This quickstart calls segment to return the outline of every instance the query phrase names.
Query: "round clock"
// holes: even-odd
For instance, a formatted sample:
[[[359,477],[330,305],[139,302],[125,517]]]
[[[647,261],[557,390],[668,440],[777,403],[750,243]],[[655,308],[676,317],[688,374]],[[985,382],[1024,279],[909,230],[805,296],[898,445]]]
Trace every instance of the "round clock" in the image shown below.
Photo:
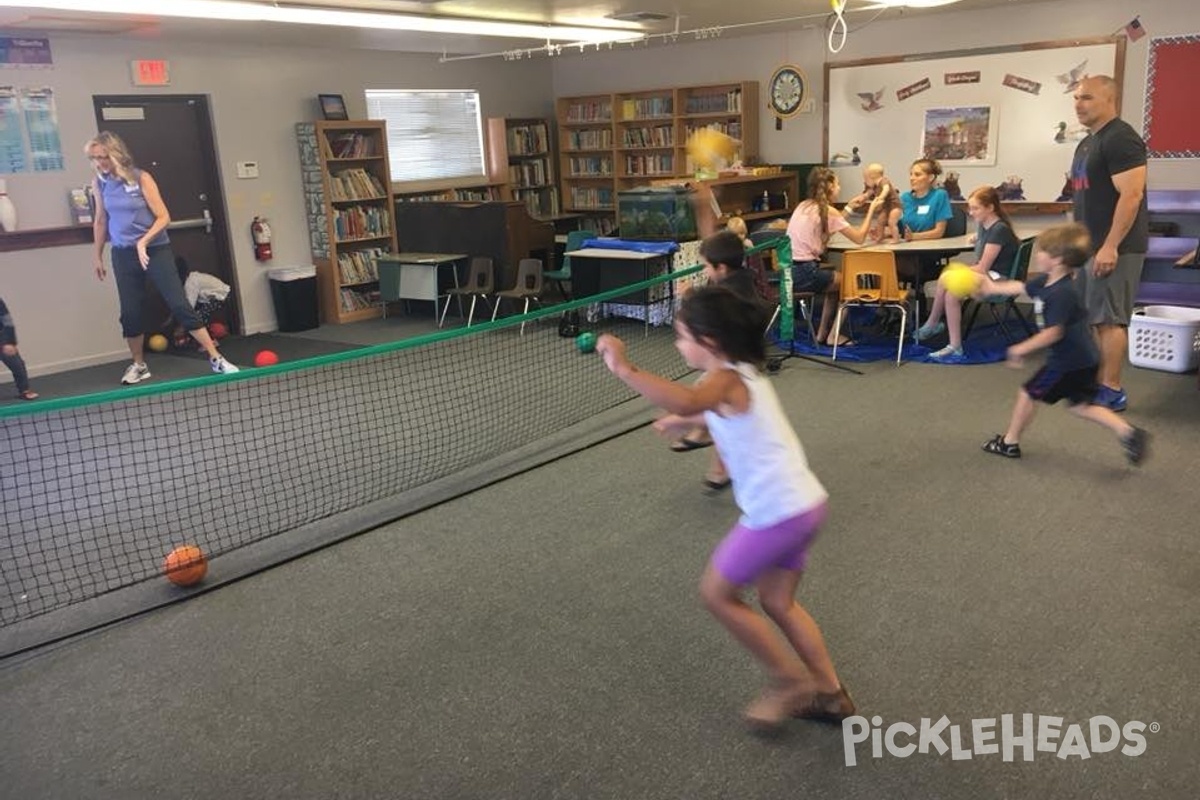
[[[769,81],[769,106],[776,116],[782,118],[789,118],[799,113],[804,102],[808,83],[804,73],[797,67],[789,65],[778,67]]]

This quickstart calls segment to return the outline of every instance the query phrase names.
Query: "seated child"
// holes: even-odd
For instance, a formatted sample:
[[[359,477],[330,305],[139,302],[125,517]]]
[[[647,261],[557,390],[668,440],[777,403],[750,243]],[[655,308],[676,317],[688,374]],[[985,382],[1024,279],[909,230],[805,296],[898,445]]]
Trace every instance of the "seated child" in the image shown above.
[[[847,208],[858,213],[868,206],[881,192],[884,186],[890,187],[878,211],[879,215],[870,230],[868,236],[873,241],[899,241],[901,237],[898,226],[902,211],[900,200],[900,192],[885,174],[884,167],[878,163],[870,163],[863,168],[864,191],[847,202]]]
[[[13,374],[18,398],[25,400],[35,400],[39,395],[31,389],[25,364],[17,348],[17,337],[12,318],[4,301],[0,298],[0,358]]]
[[[200,322],[206,326],[211,322],[213,317],[223,306],[231,287],[213,275],[191,270],[185,259],[176,256],[176,266],[182,281],[186,300],[193,308]],[[172,337],[176,342],[187,342],[190,338],[185,330],[170,317],[166,323],[174,325]]]

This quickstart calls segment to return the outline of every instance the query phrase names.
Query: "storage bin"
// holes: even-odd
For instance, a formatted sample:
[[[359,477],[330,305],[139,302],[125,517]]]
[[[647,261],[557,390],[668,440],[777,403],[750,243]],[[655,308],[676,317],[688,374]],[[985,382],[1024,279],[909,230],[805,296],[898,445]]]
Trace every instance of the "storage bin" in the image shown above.
[[[1200,309],[1163,305],[1151,305],[1135,311],[1129,327],[1129,358],[1132,365],[1165,371],[1181,373],[1196,369],[1200,364]]]
[[[311,329],[319,326],[319,318],[317,284],[315,267],[307,266],[270,269],[268,273],[272,298],[280,332],[293,332]]]

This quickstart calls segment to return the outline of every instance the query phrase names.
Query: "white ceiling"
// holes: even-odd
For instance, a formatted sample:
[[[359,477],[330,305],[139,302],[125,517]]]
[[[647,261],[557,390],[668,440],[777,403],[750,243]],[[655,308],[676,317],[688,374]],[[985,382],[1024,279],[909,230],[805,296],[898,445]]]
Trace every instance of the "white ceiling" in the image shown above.
[[[306,0],[303,5],[535,23],[594,24],[611,16],[645,12],[666,15],[666,20],[622,24],[649,35],[720,27],[722,37],[762,33],[766,31],[825,24],[830,17],[830,0]],[[541,45],[537,41],[345,28],[326,28],[278,23],[237,23],[225,21],[58,11],[44,8],[6,8],[0,0],[0,30],[28,35],[81,33],[118,35],[167,40],[218,41],[233,43],[387,50],[457,54],[486,53]],[[962,0],[954,5],[925,10],[912,9],[883,11],[885,18],[905,14],[941,14],[972,9],[1052,0]],[[868,21],[875,13],[873,0],[849,0],[847,18],[852,25]],[[280,4],[302,4],[297,0],[280,0]]]

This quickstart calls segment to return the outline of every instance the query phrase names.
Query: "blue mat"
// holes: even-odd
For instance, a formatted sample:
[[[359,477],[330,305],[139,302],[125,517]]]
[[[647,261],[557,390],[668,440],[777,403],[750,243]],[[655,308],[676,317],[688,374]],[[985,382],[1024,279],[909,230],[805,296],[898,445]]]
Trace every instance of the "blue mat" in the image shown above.
[[[935,360],[929,356],[947,344],[946,335],[942,334],[919,344],[914,342],[911,328],[906,328],[904,345],[901,354],[902,360],[945,365],[983,364],[1004,361],[1007,346],[1026,337],[1019,323],[1013,320],[1008,327],[1016,339],[1009,343],[999,325],[977,325],[972,329],[970,337],[964,341],[964,356]],[[838,347],[838,360],[863,363],[884,360],[896,360],[896,333],[882,333],[875,325],[874,311],[852,311],[851,319],[856,345]],[[827,357],[832,357],[832,347],[813,344],[803,327],[798,326],[800,336],[794,344],[797,353]],[[787,347],[777,342],[777,346]]]

